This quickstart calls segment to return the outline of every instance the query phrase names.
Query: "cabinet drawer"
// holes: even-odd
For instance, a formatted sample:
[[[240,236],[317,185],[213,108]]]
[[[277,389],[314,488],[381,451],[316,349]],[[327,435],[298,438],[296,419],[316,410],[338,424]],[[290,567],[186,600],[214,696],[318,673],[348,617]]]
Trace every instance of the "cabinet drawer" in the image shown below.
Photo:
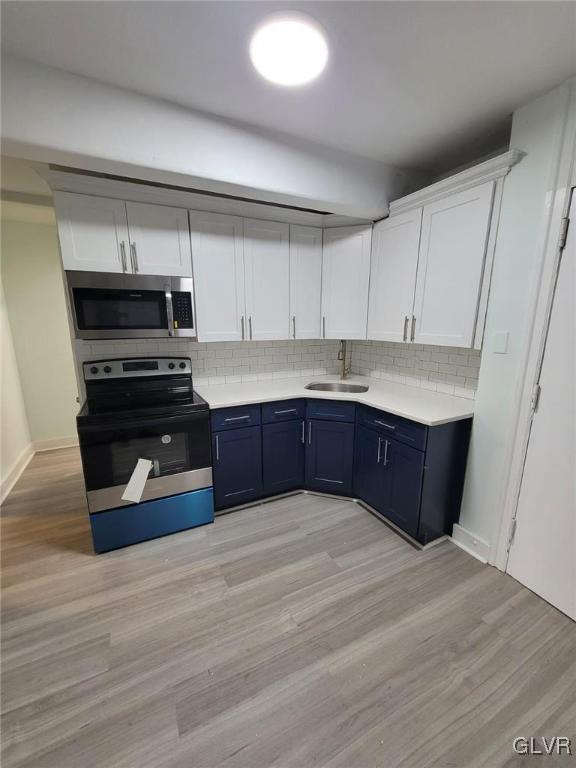
[[[250,405],[218,409],[211,412],[211,421],[212,431],[220,431],[242,427],[255,426],[261,424],[260,409],[260,405]]]
[[[262,423],[272,423],[296,419],[301,420],[305,418],[305,400],[297,399],[299,400],[285,400],[262,404]]]
[[[387,413],[387,412],[365,407],[358,408],[358,423],[376,429],[383,434],[392,437],[401,442],[423,451],[426,447],[427,426]]]
[[[307,400],[307,418],[345,422],[353,422],[355,418],[355,413],[356,407],[354,403],[349,403],[337,401],[319,399],[317,400]]]

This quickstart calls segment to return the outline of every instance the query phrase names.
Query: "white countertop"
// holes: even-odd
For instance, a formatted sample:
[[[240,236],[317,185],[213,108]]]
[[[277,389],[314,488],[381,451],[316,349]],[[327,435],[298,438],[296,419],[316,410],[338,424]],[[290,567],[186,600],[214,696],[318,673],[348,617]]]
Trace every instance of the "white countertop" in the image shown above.
[[[339,376],[326,376],[282,379],[229,384],[199,385],[194,388],[206,400],[213,409],[297,398],[312,398],[349,401],[373,407],[429,426],[433,426],[473,417],[474,401],[405,385],[353,375],[346,378],[346,383],[357,383],[369,386],[368,391],[363,393],[348,393],[305,390],[305,385],[314,382],[331,382],[340,381]]]

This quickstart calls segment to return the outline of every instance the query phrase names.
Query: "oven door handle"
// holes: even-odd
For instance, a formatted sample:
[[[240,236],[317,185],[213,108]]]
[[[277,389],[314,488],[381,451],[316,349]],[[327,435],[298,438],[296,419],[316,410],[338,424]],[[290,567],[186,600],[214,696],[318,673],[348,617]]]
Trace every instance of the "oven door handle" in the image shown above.
[[[171,286],[170,284],[166,284],[165,288],[166,308],[167,314],[168,336],[174,336],[174,327],[173,304]]]
[[[166,416],[148,417],[144,416],[137,418],[128,420],[116,419],[107,419],[97,424],[78,424],[78,429],[79,433],[94,433],[110,431],[119,432],[119,431],[160,426],[165,426],[168,432],[172,426],[188,422],[204,420],[208,422],[209,418],[209,413],[208,409],[188,414],[181,414],[173,416],[165,415]]]

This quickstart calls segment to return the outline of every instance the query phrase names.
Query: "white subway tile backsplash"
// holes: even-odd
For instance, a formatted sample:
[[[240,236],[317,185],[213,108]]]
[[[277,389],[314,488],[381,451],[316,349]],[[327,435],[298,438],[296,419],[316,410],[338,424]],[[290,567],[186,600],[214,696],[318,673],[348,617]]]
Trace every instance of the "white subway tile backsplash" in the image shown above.
[[[76,358],[79,365],[86,360],[132,356],[179,355],[191,357],[194,380],[197,384],[247,382],[293,377],[311,377],[338,373],[341,367],[337,357],[339,342],[335,340],[301,340],[201,343],[167,339],[144,341],[93,342],[75,341]],[[480,352],[467,349],[367,341],[353,341],[348,344],[354,373],[473,399],[477,385],[480,362]]]
[[[470,399],[474,398],[478,380],[481,353],[475,350],[390,342],[364,341],[353,341],[352,346],[352,371],[359,374],[407,384],[434,391],[443,392]]]

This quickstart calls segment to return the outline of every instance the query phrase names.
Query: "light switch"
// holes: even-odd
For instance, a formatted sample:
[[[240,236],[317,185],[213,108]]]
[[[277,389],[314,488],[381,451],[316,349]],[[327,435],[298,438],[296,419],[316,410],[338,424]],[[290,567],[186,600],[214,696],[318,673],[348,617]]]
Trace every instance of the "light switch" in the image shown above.
[[[496,354],[506,354],[508,350],[508,346],[509,332],[496,332],[493,336],[493,352]]]

